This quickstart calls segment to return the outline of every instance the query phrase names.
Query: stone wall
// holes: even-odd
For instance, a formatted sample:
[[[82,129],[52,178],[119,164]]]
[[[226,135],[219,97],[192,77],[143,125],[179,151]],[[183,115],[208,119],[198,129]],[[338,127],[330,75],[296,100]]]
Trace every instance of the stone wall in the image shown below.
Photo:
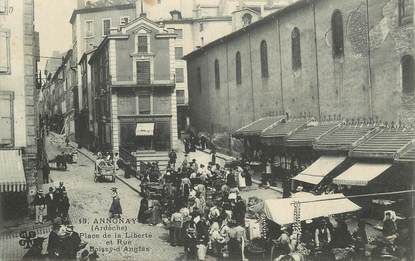
[[[191,124],[196,130],[217,134],[225,132],[229,135],[239,128],[263,116],[288,112],[291,116],[311,115],[317,118],[338,115],[344,118],[376,118],[386,121],[399,121],[414,122],[415,109],[414,96],[403,96],[401,80],[401,60],[404,55],[413,55],[413,23],[398,25],[398,0],[321,0],[312,2],[304,1],[302,5],[270,16],[263,21],[228,37],[219,40],[188,57],[188,74],[191,114]],[[339,58],[333,58],[331,19],[334,10],[339,10],[343,18],[344,56]],[[291,32],[296,27],[300,30],[301,68],[294,70],[292,66]],[[269,78],[261,78],[260,44],[263,39],[267,42]],[[242,84],[236,84],[235,75],[235,56],[237,51],[241,52],[242,74]],[[219,60],[221,85],[215,89],[214,64],[215,58]],[[201,72],[201,87],[198,82],[197,67]]]

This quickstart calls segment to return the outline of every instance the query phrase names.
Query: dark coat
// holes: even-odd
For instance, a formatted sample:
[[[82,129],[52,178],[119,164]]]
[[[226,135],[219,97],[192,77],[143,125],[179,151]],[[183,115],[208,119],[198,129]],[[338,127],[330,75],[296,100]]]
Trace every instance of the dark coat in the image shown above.
[[[33,201],[32,202],[33,205],[36,206],[45,205],[46,201],[45,203],[45,198],[44,196],[40,194],[36,194]]]
[[[148,215],[149,217],[148,212],[149,207],[148,204],[148,199],[146,198],[142,198],[140,202],[140,206],[138,214],[138,222],[143,223],[147,223]]]
[[[117,196],[115,197],[113,197],[113,199],[109,212],[113,214],[122,214],[122,210],[120,202],[120,198]]]

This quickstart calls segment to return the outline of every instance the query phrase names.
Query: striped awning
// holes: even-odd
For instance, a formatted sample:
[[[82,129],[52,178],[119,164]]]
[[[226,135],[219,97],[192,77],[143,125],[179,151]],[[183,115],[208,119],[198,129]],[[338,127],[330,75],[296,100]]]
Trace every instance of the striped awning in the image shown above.
[[[0,150],[0,192],[21,192],[26,190],[26,181],[25,174],[20,150]]]
[[[332,171],[346,160],[346,157],[342,156],[322,156],[306,169],[296,176],[291,179],[299,181],[316,185],[318,184]]]
[[[333,179],[333,183],[341,185],[362,186],[366,186],[370,181],[374,179],[380,175],[392,166],[392,164],[382,163],[356,163],[348,169],[337,177]]]

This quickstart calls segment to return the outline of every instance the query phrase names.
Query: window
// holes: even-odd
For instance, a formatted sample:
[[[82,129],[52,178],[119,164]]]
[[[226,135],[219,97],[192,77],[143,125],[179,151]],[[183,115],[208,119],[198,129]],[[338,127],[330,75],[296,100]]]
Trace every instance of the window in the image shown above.
[[[14,123],[13,114],[13,94],[8,92],[0,92],[0,130],[1,128],[0,135],[0,147],[5,146],[12,146],[14,142],[13,129],[13,121]]]
[[[176,83],[183,83],[184,81],[184,69],[182,68],[176,68]]]
[[[0,14],[7,14],[7,0],[0,0]]]
[[[411,0],[399,0],[398,4],[399,10],[399,25],[403,25],[405,24],[412,23],[413,19],[413,1]]]
[[[252,22],[252,15],[248,13],[247,13],[243,15],[242,18],[243,25],[244,27],[250,25]]]
[[[235,58],[236,74],[236,82],[237,84],[241,84],[242,83],[241,74],[241,56],[239,50],[236,54]]]
[[[148,42],[147,38],[148,39],[146,35],[139,35],[137,39],[138,39],[138,45],[137,49],[139,53],[147,53],[148,51]]]
[[[204,25],[205,24],[201,23],[199,25],[199,30],[200,32],[204,31]]]
[[[150,61],[137,61],[136,65],[137,67],[137,83],[140,84],[150,84],[151,80],[150,73]]]
[[[178,60],[182,59],[183,55],[183,47],[175,47],[175,58]]]
[[[341,12],[339,10],[335,10],[332,16],[331,22],[332,34],[332,48],[333,58],[340,58],[344,56],[344,44],[343,25],[343,21]]]
[[[89,20],[90,21],[86,21],[86,37],[89,37],[93,35],[93,21]]]
[[[176,98],[177,102],[175,103],[180,104],[185,104],[185,97],[184,90],[176,90]]]
[[[302,64],[301,63],[301,49],[300,36],[300,32],[298,28],[294,28],[291,35],[292,56],[292,67],[293,71],[298,71],[296,70],[301,69]]]
[[[413,57],[409,55],[404,55],[401,60],[402,74],[402,93],[405,95],[414,95],[415,93],[414,69],[414,61]]]
[[[139,114],[150,114],[151,112],[151,96],[149,95],[139,95],[138,98]]]
[[[203,91],[202,90],[202,83],[201,72],[201,68],[199,67],[197,67],[197,85],[199,89],[199,92]]]
[[[10,37],[9,32],[5,31],[0,31],[0,73],[10,73]]]
[[[216,59],[214,63],[214,67],[215,83],[215,88],[218,89],[220,88],[220,74],[219,61]]]
[[[106,36],[110,34],[111,22],[111,20],[109,19],[103,19],[103,23],[102,21],[103,25],[102,28],[103,36]]]
[[[263,40],[260,45],[260,50],[261,68],[261,75],[263,78],[267,78],[269,76],[268,71],[268,65],[267,48],[267,44],[265,40]]]
[[[129,20],[129,17],[127,16],[123,17],[121,17],[120,20],[120,25],[124,25],[128,24]]]
[[[181,29],[175,29],[175,33],[177,34],[177,39],[183,39],[183,30]]]

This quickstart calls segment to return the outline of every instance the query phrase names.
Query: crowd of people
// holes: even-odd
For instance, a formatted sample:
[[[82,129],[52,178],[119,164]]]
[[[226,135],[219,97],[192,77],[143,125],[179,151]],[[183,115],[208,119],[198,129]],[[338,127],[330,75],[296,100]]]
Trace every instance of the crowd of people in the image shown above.
[[[189,257],[197,257],[202,260],[208,249],[213,255],[226,256],[242,255],[241,249],[245,238],[245,220],[246,204],[240,194],[240,189],[252,185],[252,182],[249,169],[237,166],[229,169],[211,162],[207,166],[200,164],[194,159],[189,161],[187,154],[178,169],[173,168],[175,161],[171,161],[170,166],[163,175],[155,168],[150,168],[141,178],[141,192],[143,197],[141,201],[138,216],[139,222],[151,225],[168,225],[170,233],[170,244],[174,246],[182,246]]]
[[[42,189],[39,189],[33,199],[32,204],[35,208],[35,224],[44,223],[44,220],[53,221],[57,217],[61,217],[66,223],[68,220],[68,213],[70,205],[69,200],[66,189],[63,182],[60,182],[58,188],[50,187],[48,192],[45,196]]]

